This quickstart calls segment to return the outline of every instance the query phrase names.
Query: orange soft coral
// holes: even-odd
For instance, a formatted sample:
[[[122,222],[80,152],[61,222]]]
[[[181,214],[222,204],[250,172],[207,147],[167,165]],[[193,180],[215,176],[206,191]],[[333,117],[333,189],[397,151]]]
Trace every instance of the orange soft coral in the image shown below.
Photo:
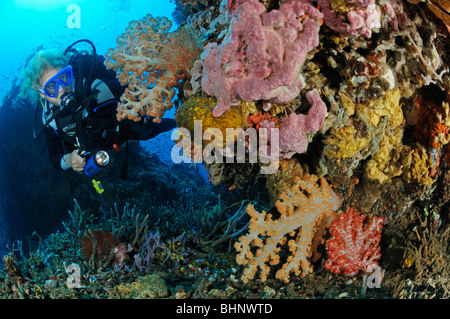
[[[256,129],[260,129],[261,127],[261,122],[265,121],[272,122],[276,124],[278,123],[278,119],[276,118],[271,118],[273,117],[269,114],[271,113],[266,113],[262,114],[260,110],[257,115],[249,115],[247,118],[247,123],[248,127],[253,127],[254,125]]]
[[[304,276],[313,270],[309,260],[322,238],[324,231],[335,217],[335,211],[341,206],[341,200],[324,178],[319,179],[316,175],[307,175],[294,177],[292,184],[282,186],[279,198],[275,205],[280,215],[277,219],[263,210],[260,214],[251,204],[246,208],[251,218],[249,228],[249,234],[241,237],[234,247],[238,250],[237,263],[247,265],[242,278],[244,282],[253,279],[259,267],[261,280],[266,281],[272,265],[280,264],[279,253],[283,245],[287,244],[291,254],[276,275],[278,279],[288,282],[291,273]]]
[[[432,102],[425,99],[421,95],[414,101],[418,109],[418,122],[414,134],[414,138],[421,144],[426,147],[429,147],[437,149],[446,144],[450,141],[450,111],[448,103],[444,102],[440,105],[437,105]]]
[[[149,14],[139,21],[131,21],[125,33],[119,36],[117,40],[118,46],[107,51],[105,64],[108,68],[114,69],[121,84],[127,87],[121,98],[117,116],[119,120],[127,118],[138,121],[145,115],[154,117],[154,121],[159,121],[166,110],[172,108],[173,104],[172,99],[175,94],[175,89],[185,77],[186,71],[190,69],[194,61],[198,59],[203,48],[201,44],[200,37],[195,31],[182,27],[172,33],[168,33],[172,23],[166,17],[154,18]]]

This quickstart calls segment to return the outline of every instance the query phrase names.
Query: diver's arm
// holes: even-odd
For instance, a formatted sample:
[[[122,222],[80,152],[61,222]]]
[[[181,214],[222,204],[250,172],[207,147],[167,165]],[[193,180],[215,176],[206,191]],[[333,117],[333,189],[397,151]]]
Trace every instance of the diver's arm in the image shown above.
[[[46,137],[49,155],[51,163],[56,169],[61,170],[67,170],[71,168],[75,171],[79,172],[83,172],[86,163],[85,159],[78,154],[78,149],[73,149],[70,153],[65,153],[63,147],[62,142],[59,137],[56,133],[52,128],[47,127],[45,130]]]
[[[154,138],[155,137],[160,134],[171,130],[177,127],[176,121],[174,119],[170,118],[162,118],[160,123],[150,122],[148,126],[152,128],[150,135],[145,138],[146,139]]]
[[[119,102],[122,95],[128,85],[122,86],[117,78],[115,71],[111,69],[107,69],[104,64],[105,57],[101,55],[97,55],[97,62],[100,66],[95,69],[94,75],[94,79],[96,79],[92,82],[91,89],[92,91],[96,89],[100,92],[97,97],[98,105],[112,100]]]
[[[64,155],[63,159],[64,161],[64,165],[62,162],[62,166],[66,165],[70,168],[71,168],[75,171],[81,173],[83,172],[86,165],[86,159],[81,156],[80,156],[78,148],[70,153]]]

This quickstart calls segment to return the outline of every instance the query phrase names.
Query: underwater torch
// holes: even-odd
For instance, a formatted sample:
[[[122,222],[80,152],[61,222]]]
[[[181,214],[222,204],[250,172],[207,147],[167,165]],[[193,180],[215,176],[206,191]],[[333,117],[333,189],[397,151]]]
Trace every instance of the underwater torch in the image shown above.
[[[91,156],[87,161],[84,172],[85,175],[91,177],[98,173],[109,164],[109,160],[110,160],[108,153],[105,151],[98,151],[95,155]]]

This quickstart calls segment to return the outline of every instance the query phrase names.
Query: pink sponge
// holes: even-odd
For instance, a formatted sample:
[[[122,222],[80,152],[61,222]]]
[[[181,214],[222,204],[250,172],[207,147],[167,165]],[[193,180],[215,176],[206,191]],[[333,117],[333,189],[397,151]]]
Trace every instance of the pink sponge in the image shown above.
[[[335,31],[339,32],[342,36],[349,37],[356,37],[363,35],[370,38],[373,30],[381,27],[381,14],[378,7],[375,3],[375,0],[347,0],[346,2],[354,5],[355,7],[347,13],[347,17],[348,23],[343,21],[339,14],[334,11],[329,0],[305,0],[311,2],[316,2],[319,4],[324,15],[324,21],[327,26]]]
[[[294,99],[305,85],[301,70],[307,53],[319,44],[319,31],[321,23],[322,13],[309,3],[301,1],[287,1],[281,5],[279,10],[273,10],[268,13],[263,5],[257,0],[236,0],[230,19],[229,31],[221,44],[211,43],[207,45],[202,55],[203,69],[202,87],[205,92],[217,98],[217,104],[213,112],[213,116],[221,116],[230,106],[239,104],[241,100],[248,101],[262,100],[267,102],[284,103]]]
[[[327,109],[325,104],[321,99],[318,91],[315,89],[306,93],[306,97],[311,106],[311,107],[307,115],[292,113],[286,118],[282,122],[279,133],[280,141],[279,139],[280,156],[283,158],[291,158],[294,153],[305,153],[308,143],[308,139],[306,134],[317,132],[322,126],[324,120],[327,114]]]

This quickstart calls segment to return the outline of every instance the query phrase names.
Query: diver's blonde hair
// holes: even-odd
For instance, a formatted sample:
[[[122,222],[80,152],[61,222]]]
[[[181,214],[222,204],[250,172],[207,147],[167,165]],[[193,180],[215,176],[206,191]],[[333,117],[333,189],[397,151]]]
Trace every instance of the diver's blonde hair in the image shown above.
[[[21,87],[21,91],[20,95],[22,99],[28,100],[32,103],[37,103],[40,97],[38,92],[36,91],[39,86],[39,81],[41,77],[48,69],[65,67],[68,63],[68,56],[65,56],[62,51],[55,49],[48,49],[39,51],[38,51],[32,59],[28,63],[22,75]]]

